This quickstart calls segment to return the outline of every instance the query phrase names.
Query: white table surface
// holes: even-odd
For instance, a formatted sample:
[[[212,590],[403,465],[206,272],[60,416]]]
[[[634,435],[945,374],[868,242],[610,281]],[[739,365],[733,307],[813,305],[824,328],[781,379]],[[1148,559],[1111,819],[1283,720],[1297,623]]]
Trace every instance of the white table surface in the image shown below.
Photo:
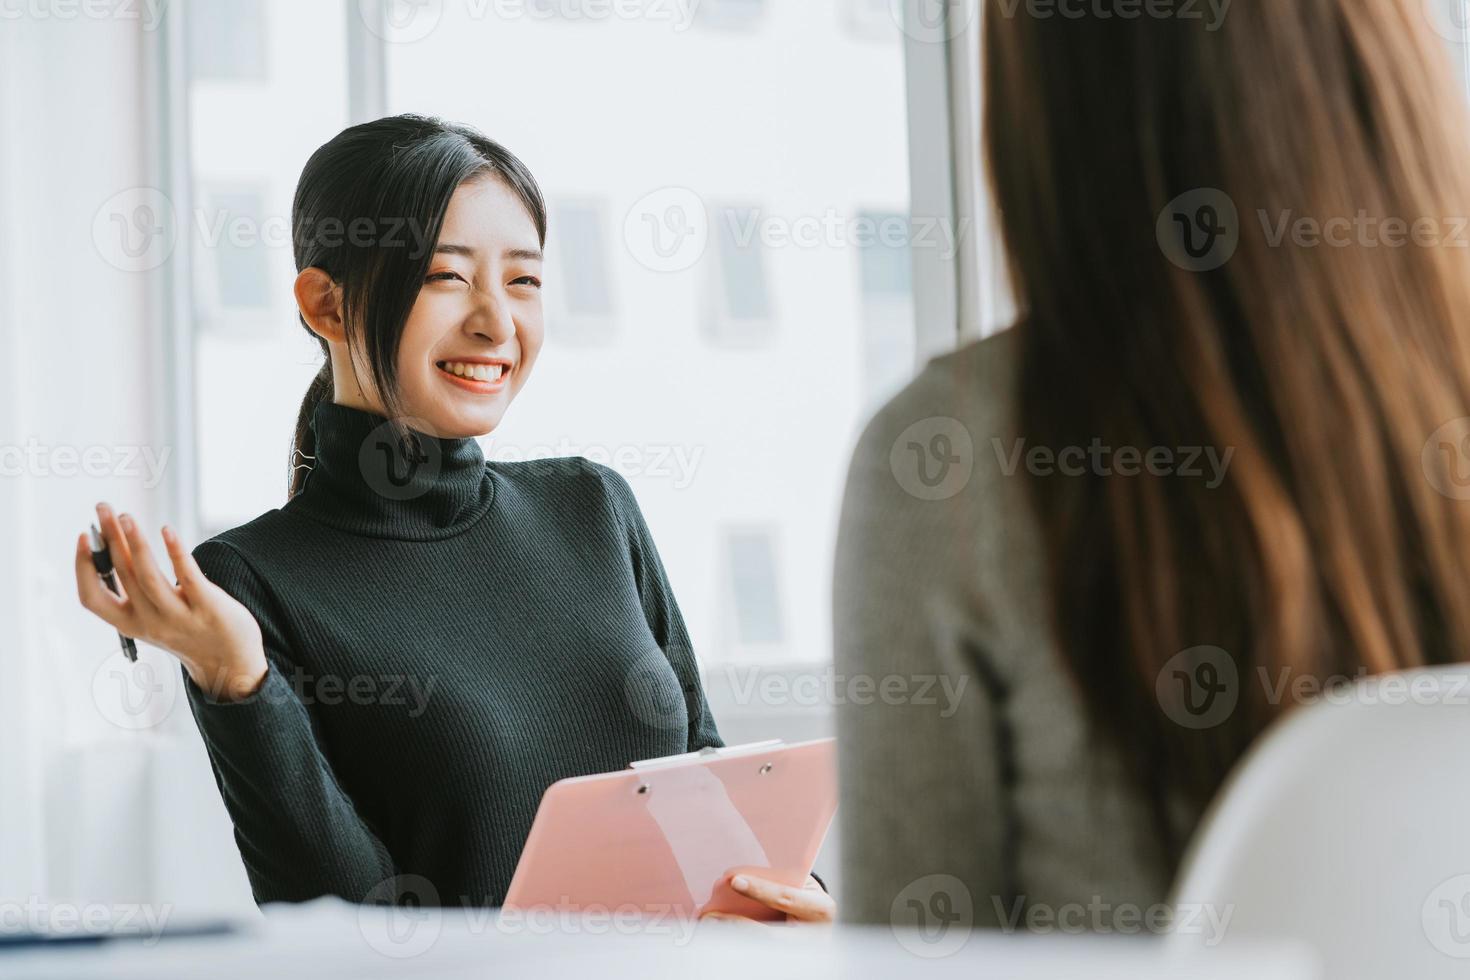
[[[821,978],[990,977],[1024,980],[1083,977],[1111,980],[1317,980],[1317,967],[1311,955],[1295,947],[1222,948],[1198,952],[1167,950],[1157,938],[1112,936],[1019,936],[976,930],[935,938],[881,927],[765,926],[746,923],[655,922],[637,928],[625,919],[512,920],[489,910],[399,910],[321,899],[304,905],[271,907],[264,919],[240,933],[217,937],[118,940],[98,945],[53,946],[0,952],[0,976],[8,980],[75,980],[86,977],[150,980],[176,978],[273,980],[396,977],[606,977],[617,978],[686,977],[708,980],[783,977]]]

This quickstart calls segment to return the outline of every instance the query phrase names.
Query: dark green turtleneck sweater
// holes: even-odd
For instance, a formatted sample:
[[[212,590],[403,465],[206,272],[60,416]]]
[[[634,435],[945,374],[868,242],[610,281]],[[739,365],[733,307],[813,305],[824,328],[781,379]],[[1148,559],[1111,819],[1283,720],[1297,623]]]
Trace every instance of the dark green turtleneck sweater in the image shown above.
[[[193,553],[207,576],[250,609],[262,628],[270,669],[259,691],[238,703],[212,702],[185,674],[185,684],[258,903],[332,894],[354,901],[393,899],[411,890],[423,904],[501,904],[543,791],[556,779],[624,768],[629,762],[722,744],[704,697],[688,635],[651,537],[629,486],[615,471],[579,458],[488,464],[474,439],[395,438],[380,416],[325,402],[315,410],[316,460],[304,490],[282,507],[203,543]]]

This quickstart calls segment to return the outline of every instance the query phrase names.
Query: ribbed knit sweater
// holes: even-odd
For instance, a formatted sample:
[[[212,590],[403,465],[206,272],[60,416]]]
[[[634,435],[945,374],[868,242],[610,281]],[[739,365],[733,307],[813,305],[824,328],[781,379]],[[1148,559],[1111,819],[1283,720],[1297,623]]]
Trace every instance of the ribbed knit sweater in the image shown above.
[[[258,692],[237,702],[215,702],[185,674],[185,686],[258,903],[336,895],[351,901],[412,900],[426,904],[492,906],[502,902],[543,791],[557,779],[624,768],[629,762],[722,744],[703,694],[689,637],[648,528],[627,482],[613,470],[577,457],[514,463],[487,462],[475,439],[396,438],[384,417],[325,402],[313,414],[317,456],[304,489],[282,507],[200,544],[193,554],[207,576],[251,610],[261,627],[270,668]]]

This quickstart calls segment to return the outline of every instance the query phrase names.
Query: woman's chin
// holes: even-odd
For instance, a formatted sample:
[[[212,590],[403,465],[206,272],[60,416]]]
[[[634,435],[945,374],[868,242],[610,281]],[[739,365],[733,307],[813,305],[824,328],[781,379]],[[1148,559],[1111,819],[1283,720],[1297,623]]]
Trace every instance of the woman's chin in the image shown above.
[[[441,431],[441,438],[472,438],[487,435],[499,425],[503,412],[498,405],[493,411],[459,412],[446,419]]]
[[[404,414],[413,421],[412,426],[444,439],[472,438],[485,435],[496,429],[504,412],[504,405],[497,398],[495,404],[477,405],[437,404],[415,412],[411,406]]]

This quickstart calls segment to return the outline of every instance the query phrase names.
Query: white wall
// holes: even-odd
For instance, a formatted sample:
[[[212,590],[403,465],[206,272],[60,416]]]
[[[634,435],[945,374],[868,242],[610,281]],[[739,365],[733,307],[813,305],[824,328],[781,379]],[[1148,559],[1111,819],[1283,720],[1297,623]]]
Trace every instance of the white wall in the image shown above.
[[[113,195],[151,183],[144,87],[146,38],[142,21],[121,16],[98,19],[29,16],[0,22],[0,317],[0,528],[0,620],[7,628],[0,659],[0,903],[177,901],[176,889],[160,894],[161,847],[227,845],[225,869],[239,864],[190,724],[182,737],[151,727],[133,731],[118,699],[129,682],[115,635],[76,602],[72,565],[74,542],[102,498],[129,510],[154,532],[165,519],[167,481],[153,487],[129,454],[149,450],[156,460],[169,450],[154,402],[160,383],[161,312],[154,306],[152,273],[126,272],[108,260],[105,238],[94,238],[94,218]],[[161,816],[151,802],[176,798],[217,804],[182,827]],[[176,689],[176,669],[156,651],[143,650],[161,683]],[[104,210],[100,231],[113,230]]]
[[[23,614],[28,580],[18,556],[30,498],[28,482],[15,478],[0,479],[0,544],[9,556],[0,563],[0,621],[9,624],[3,661],[7,682],[0,685],[0,744],[7,750],[0,753],[0,897],[25,896],[42,887],[43,871],[36,845],[41,824],[38,802],[29,791],[39,778],[33,744],[30,656],[33,632],[30,619]],[[25,423],[19,412],[24,402],[20,388],[23,363],[16,280],[23,271],[19,263],[22,240],[16,216],[19,140],[0,139],[0,439],[7,445],[20,444]],[[0,31],[0,132],[17,133],[21,115],[22,38],[17,30]]]

